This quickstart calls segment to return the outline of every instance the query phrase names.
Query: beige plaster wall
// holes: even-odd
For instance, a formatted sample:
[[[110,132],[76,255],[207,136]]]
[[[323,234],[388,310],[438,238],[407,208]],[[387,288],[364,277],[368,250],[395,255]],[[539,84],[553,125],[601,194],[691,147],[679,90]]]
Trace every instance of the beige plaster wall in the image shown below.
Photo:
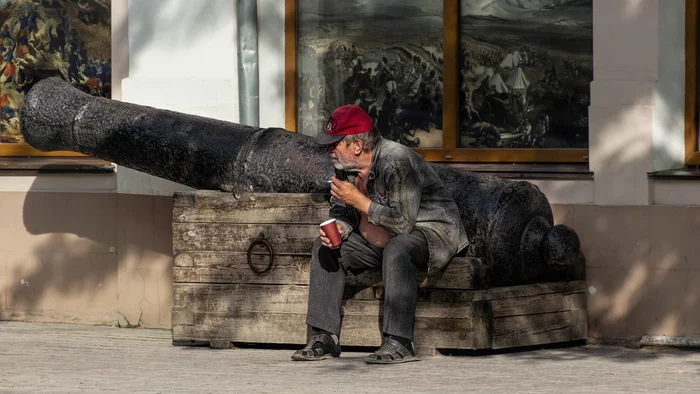
[[[124,195],[114,193],[30,192],[2,192],[0,200],[0,210],[3,214],[0,228],[0,320],[14,320],[48,322],[74,322],[84,324],[101,324],[140,325],[148,327],[171,328],[170,310],[172,306],[172,250],[171,231],[172,199],[167,197]]]
[[[700,243],[696,240],[700,232],[700,206],[626,206],[554,205],[555,222],[565,224],[575,229],[579,236],[587,261],[589,338],[638,340],[645,334],[680,336],[700,334],[700,290]]]
[[[655,102],[655,91],[658,74],[658,0],[621,0],[617,1],[593,0],[593,47],[594,79],[591,85],[591,104],[589,108],[589,152],[590,168],[595,174],[594,203],[598,205],[645,205],[649,203],[647,172],[652,171],[652,118]]]

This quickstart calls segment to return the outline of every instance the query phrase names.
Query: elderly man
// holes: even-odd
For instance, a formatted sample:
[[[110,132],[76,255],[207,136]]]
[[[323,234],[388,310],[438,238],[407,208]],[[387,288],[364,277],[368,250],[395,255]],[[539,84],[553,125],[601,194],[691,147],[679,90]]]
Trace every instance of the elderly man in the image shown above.
[[[417,292],[417,277],[420,271],[434,272],[440,269],[468,243],[456,204],[430,165],[419,155],[403,145],[382,138],[369,117],[359,106],[347,105],[335,110],[329,120],[325,131],[316,136],[316,143],[326,146],[336,169],[336,176],[331,178],[331,202],[330,217],[335,219],[342,241],[339,247],[333,248],[323,229],[318,231],[320,236],[315,242],[312,253],[307,320],[312,334],[306,347],[294,353],[292,360],[319,360],[340,355],[341,306],[347,274],[358,274],[367,269],[382,269],[385,292],[381,348],[364,360],[371,364],[401,363],[416,360],[413,338]]]

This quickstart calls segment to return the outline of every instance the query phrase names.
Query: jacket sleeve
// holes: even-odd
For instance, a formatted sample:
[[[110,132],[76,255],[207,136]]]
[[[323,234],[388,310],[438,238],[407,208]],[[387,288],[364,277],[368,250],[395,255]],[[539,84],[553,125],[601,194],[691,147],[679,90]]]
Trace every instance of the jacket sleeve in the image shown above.
[[[394,234],[403,234],[412,232],[416,222],[421,200],[422,190],[422,180],[419,173],[409,165],[387,165],[382,177],[387,195],[380,201],[372,201],[368,211],[368,222],[377,225]]]
[[[334,218],[343,230],[342,238],[344,241],[359,223],[357,212],[354,208],[346,205],[338,201],[331,197],[330,202],[331,205],[329,217]]]
[[[329,217],[334,218],[343,230],[342,240],[344,240],[349,236],[353,229],[359,225],[359,216],[355,208],[346,205],[338,201],[331,196],[330,201],[330,210]],[[341,170],[336,170],[336,178],[345,181],[349,181],[349,174]]]

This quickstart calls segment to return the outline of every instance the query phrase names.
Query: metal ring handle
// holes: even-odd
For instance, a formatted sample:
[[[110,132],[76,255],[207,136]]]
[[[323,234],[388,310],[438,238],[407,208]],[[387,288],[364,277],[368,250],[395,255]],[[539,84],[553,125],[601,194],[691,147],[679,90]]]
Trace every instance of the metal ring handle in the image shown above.
[[[249,266],[253,272],[260,275],[264,274],[268,272],[273,268],[274,258],[274,252],[272,246],[264,239],[264,235],[261,234],[260,239],[252,242],[249,247],[247,253],[247,261]],[[269,260],[268,266],[261,270],[254,265],[251,259],[251,254],[252,250],[255,246],[260,244],[264,245],[268,250],[270,255]]]

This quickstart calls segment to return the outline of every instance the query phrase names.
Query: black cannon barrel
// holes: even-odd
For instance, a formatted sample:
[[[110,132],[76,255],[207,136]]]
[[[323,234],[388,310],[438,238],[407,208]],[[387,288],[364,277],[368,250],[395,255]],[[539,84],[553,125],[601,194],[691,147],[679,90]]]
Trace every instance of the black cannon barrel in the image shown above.
[[[33,147],[42,151],[71,150],[96,157],[196,188],[229,191],[292,193],[328,193],[329,187],[325,181],[334,173],[333,166],[326,152],[307,136],[277,128],[264,129],[95,97],[85,94],[57,77],[39,81],[28,93],[20,113],[21,130],[26,141]],[[432,164],[457,203],[463,223],[471,242],[466,255],[482,258],[491,268],[493,286],[531,283],[546,273],[549,280],[580,279],[585,263],[576,233],[564,226],[553,226],[552,211],[546,196],[530,183],[510,181],[457,169],[446,165]]]
[[[329,186],[325,181],[334,173],[332,164],[321,149],[309,138],[277,128],[263,129],[91,96],[74,88],[59,78],[50,78],[38,82],[26,96],[20,114],[21,131],[28,144],[41,151],[68,150],[83,153],[196,188],[205,189],[293,192],[300,190],[311,192],[327,192]]]

